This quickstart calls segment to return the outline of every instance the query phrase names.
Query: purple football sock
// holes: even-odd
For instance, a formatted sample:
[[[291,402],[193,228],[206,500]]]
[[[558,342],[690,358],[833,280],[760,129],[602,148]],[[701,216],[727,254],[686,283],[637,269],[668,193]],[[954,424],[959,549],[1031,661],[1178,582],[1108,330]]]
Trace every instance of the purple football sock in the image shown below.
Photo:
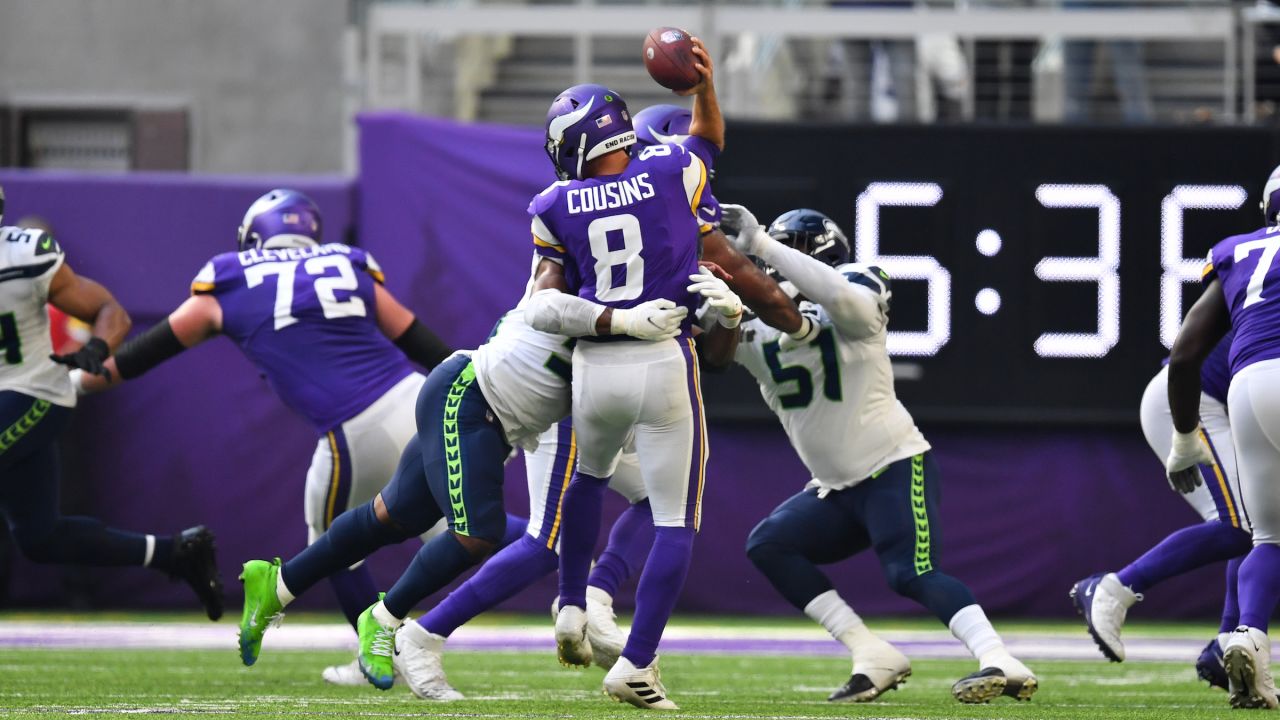
[[[417,621],[428,631],[446,637],[466,622],[506,600],[557,568],[557,557],[555,552],[525,533],[520,539],[504,548],[485,562],[477,573]]]
[[[506,517],[507,519],[505,532],[499,546],[500,548],[504,548],[520,540],[526,533],[528,523],[528,519],[507,513]]]
[[[364,610],[378,601],[378,591],[367,565],[363,564],[354,570],[346,569],[330,575],[328,579],[333,589],[343,613],[352,627],[356,629],[358,619]]]
[[[1222,614],[1222,619],[1219,632],[1230,632],[1240,625],[1240,611],[1237,590],[1239,568],[1244,558],[1238,557],[1227,562],[1226,575],[1226,589]]]
[[[682,589],[691,561],[695,531],[687,527],[660,527],[656,529],[652,548],[640,578],[636,596],[636,610],[628,639],[622,654],[638,668],[647,667],[655,658],[660,640]]]
[[[604,490],[607,486],[608,478],[597,478],[574,471],[569,487],[565,490],[562,505],[562,527],[561,534],[559,592],[561,608],[572,604],[585,609],[585,593],[591,562],[599,532]]]
[[[618,589],[628,578],[641,569],[652,547],[654,530],[650,506],[647,498],[627,508],[617,519],[612,527],[606,548],[597,560],[588,580],[589,585],[605,591],[611,596],[616,595]]]
[[[1265,631],[1268,629],[1269,619],[1280,599],[1280,546],[1273,544],[1263,544],[1255,547],[1242,562],[1239,570],[1238,585],[1240,612],[1239,624]]]
[[[1250,551],[1251,542],[1249,533],[1222,522],[1211,521],[1183,528],[1171,534],[1136,560],[1117,573],[1121,582],[1135,592],[1142,593],[1162,581],[1214,562],[1230,559]]]

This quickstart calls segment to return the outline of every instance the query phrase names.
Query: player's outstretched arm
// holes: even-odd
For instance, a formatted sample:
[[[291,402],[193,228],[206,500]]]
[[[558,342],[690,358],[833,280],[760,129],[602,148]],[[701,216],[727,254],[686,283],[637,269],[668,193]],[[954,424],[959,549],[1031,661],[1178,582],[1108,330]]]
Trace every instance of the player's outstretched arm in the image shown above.
[[[883,329],[887,319],[876,292],[862,285],[854,284],[841,272],[809,255],[774,240],[744,206],[727,204],[722,206],[726,224],[740,229],[734,241],[735,249],[760,258],[780,272],[783,277],[792,282],[805,298],[822,306],[844,336],[855,339],[867,337]]]
[[[628,335],[644,340],[670,339],[679,335],[687,309],[669,300],[652,300],[628,309],[615,309],[569,294],[562,266],[554,260],[543,259],[535,269],[533,292],[525,306],[525,322],[538,331],[570,337],[616,335]]]
[[[1168,394],[1174,427],[1171,453],[1166,460],[1166,468],[1171,485],[1180,492],[1189,493],[1202,481],[1197,465],[1213,462],[1212,455],[1199,436],[1199,416],[1201,392],[1201,365],[1231,327],[1230,316],[1220,279],[1215,278],[1188,312],[1171,350],[1168,375]]]
[[[143,374],[163,362],[221,332],[222,313],[220,305],[212,295],[198,294],[190,297],[164,320],[145,330],[123,344],[105,364],[109,374],[105,376],[82,374],[75,379],[81,393],[98,392]]]
[[[732,247],[724,233],[716,229],[703,236],[703,259],[715,263],[733,278],[728,283],[750,309],[768,325],[789,334],[816,333],[810,321],[801,315],[795,303],[781,288],[747,257]]]
[[[693,52],[699,61],[694,67],[702,74],[702,81],[691,89],[677,93],[681,95],[695,95],[689,134],[704,138],[723,151],[725,144],[725,124],[715,91],[713,74],[714,70],[712,59],[703,42],[698,37],[692,37]]]
[[[117,347],[127,334],[131,326],[131,319],[123,307],[104,286],[86,277],[77,275],[66,262],[56,271],[49,287],[48,301],[61,311],[92,326],[92,337],[76,352],[63,355],[53,355],[49,357],[56,362],[97,375],[107,372],[104,364],[113,349]]]
[[[430,370],[452,354],[453,350],[442,339],[420,322],[412,312],[404,306],[387,290],[380,284],[375,284],[376,321],[382,333],[396,344],[409,359],[424,368]]]
[[[690,276],[691,285],[687,288],[689,292],[701,295],[707,304],[702,327],[695,327],[696,349],[701,365],[710,371],[720,371],[728,368],[734,361],[740,336],[740,325],[743,315],[743,306],[741,300],[726,284],[733,278],[720,267],[708,262],[701,262],[698,273]],[[708,320],[713,320],[706,331]]]

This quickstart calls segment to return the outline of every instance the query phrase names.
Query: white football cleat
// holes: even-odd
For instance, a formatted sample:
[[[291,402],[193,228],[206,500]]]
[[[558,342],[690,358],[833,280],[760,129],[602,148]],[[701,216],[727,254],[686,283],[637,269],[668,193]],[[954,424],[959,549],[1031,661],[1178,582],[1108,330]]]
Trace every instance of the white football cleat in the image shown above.
[[[464,696],[448,684],[442,664],[442,656],[445,638],[429,632],[416,621],[408,621],[397,630],[393,661],[396,671],[405,681],[416,696],[424,700],[443,701],[461,700]]]
[[[368,684],[360,668],[358,658],[346,664],[327,667],[322,672],[322,678],[328,683],[340,686],[364,686]]]
[[[587,634],[587,617],[584,609],[571,605],[560,607],[555,624],[555,634],[558,657],[561,663],[567,666],[589,667],[592,661],[592,646]]]
[[[616,701],[629,703],[637,708],[659,710],[679,710],[678,706],[667,697],[667,692],[660,679],[657,656],[646,668],[636,668],[626,657],[621,657],[605,676],[603,684],[605,693]]]
[[[589,586],[586,593],[587,601],[586,615],[587,619],[587,634],[591,647],[593,660],[596,665],[607,670],[612,669],[621,655],[628,636],[618,627],[612,603],[612,596],[598,588]]]
[[[854,644],[852,676],[847,682],[828,697],[829,702],[870,702],[888,690],[897,688],[912,673],[909,659],[891,644],[873,635],[870,640],[863,640]]]
[[[968,704],[978,704],[987,703],[1003,695],[1020,701],[1029,700],[1038,689],[1038,679],[1025,665],[1004,650],[983,656],[982,669],[963,678],[955,683],[952,688],[953,697],[960,702]]]
[[[1125,651],[1121,636],[1128,609],[1144,598],[1124,585],[1115,573],[1108,573],[1100,576],[1095,575],[1080,581],[1072,588],[1070,596],[1085,620],[1087,628],[1104,655],[1113,662],[1122,662],[1125,658]]]
[[[1267,633],[1259,629],[1240,625],[1232,634],[1225,648],[1223,660],[1229,683],[1230,703],[1233,708],[1276,709],[1280,704],[1276,697],[1276,689],[1269,665],[1270,655],[1270,643]]]

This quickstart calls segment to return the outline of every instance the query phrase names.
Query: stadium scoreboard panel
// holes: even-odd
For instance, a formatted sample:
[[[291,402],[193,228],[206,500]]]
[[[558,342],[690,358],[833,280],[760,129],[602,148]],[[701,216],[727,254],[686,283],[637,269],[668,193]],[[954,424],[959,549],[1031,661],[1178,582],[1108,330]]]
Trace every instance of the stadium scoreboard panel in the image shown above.
[[[829,214],[848,234],[855,261],[882,266],[894,280],[889,342],[900,397],[921,420],[1013,422],[1136,422],[1139,397],[1172,343],[1185,310],[1197,297],[1207,249],[1223,237],[1256,229],[1263,222],[1258,206],[1262,185],[1280,158],[1276,132],[1267,130],[1227,128],[1035,128],[790,126],[732,123],[728,147],[718,164],[714,188],[719,201],[745,204],[766,224],[781,211],[808,206]],[[744,393],[750,378],[736,372],[711,380],[711,413],[722,418],[768,417],[762,403]]]

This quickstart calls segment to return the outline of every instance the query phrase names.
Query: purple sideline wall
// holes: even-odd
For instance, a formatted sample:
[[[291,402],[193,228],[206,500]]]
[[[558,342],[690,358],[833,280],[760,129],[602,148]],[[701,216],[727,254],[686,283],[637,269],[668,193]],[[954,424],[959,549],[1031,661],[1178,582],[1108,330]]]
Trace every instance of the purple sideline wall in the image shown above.
[[[189,279],[209,256],[233,247],[235,229],[248,202],[270,187],[289,183],[314,195],[325,213],[328,238],[357,221],[360,244],[372,251],[388,272],[388,286],[452,344],[473,348],[522,293],[529,266],[528,199],[553,180],[537,130],[460,124],[400,114],[362,116],[360,185],[329,178],[207,178],[179,175],[98,176],[0,171],[9,201],[7,219],[36,213],[51,219],[75,269],[109,284],[133,314],[138,329],[156,321],[185,298]],[[283,408],[236,349],[219,339],[112,393],[84,400],[68,435],[79,461],[67,484],[86,484],[72,504],[123,528],[171,530],[204,521],[217,532],[230,613],[238,612],[238,564],[248,558],[292,554],[306,542],[299,498],[315,439],[303,422]],[[1124,563],[1168,532],[1196,518],[1172,493],[1135,427],[1140,388],[1134,388],[1135,426],[1130,429],[925,429],[935,446],[945,478],[943,516],[944,568],[966,581],[993,614],[1032,616],[1071,614],[1065,591],[1080,576]],[[747,561],[742,550],[748,531],[769,510],[803,485],[806,475],[778,426],[713,426],[703,528],[681,610],[767,613],[791,611]],[[42,606],[66,604],[70,588],[82,588],[95,607],[189,608],[188,592],[144,570],[68,570],[39,567],[17,560],[9,593],[15,605]],[[1216,567],[1165,584],[1134,613],[1148,618],[1213,616],[1221,597],[1221,571]],[[866,614],[919,614],[919,609],[888,592],[872,555],[832,567],[837,587]],[[380,584],[391,583],[415,546],[383,549],[371,562]],[[543,613],[556,589],[549,578],[504,606]],[[527,509],[521,461],[508,466],[508,504],[513,513]],[[320,587],[300,603],[305,607],[332,607],[332,594]],[[611,498],[610,514],[622,505]]]

